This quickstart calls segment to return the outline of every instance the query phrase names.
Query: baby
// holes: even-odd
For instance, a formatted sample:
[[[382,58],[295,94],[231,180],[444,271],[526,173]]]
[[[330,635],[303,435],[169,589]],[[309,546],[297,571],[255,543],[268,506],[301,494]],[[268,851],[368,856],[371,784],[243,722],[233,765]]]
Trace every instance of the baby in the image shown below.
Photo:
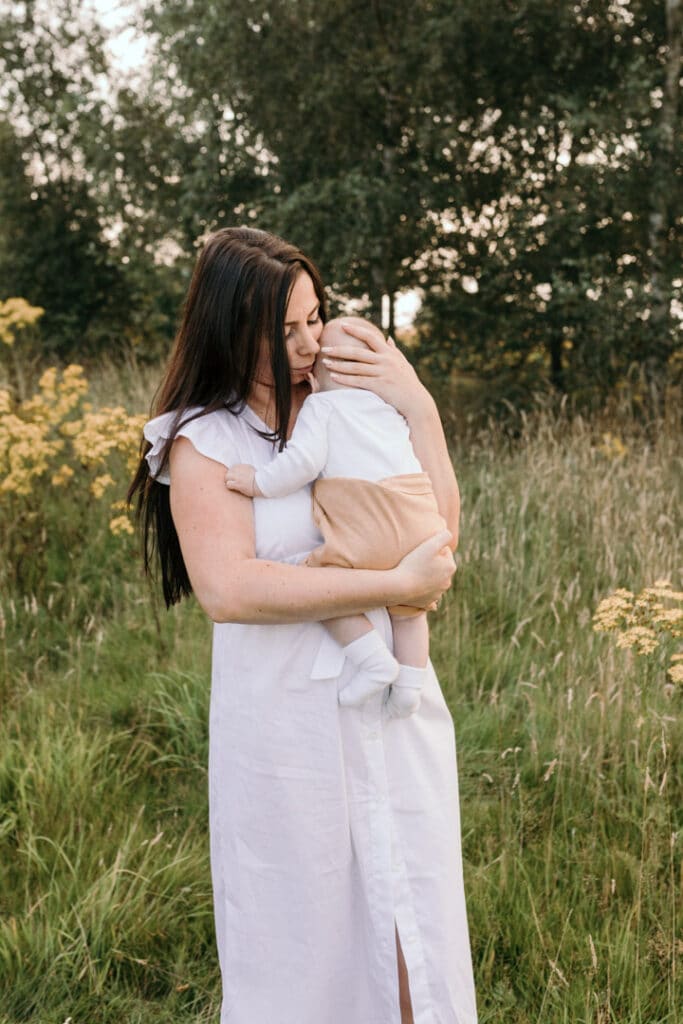
[[[313,518],[325,541],[304,560],[307,565],[386,569],[394,567],[409,550],[446,527],[429,482],[413,450],[406,421],[395,408],[370,391],[345,386],[333,381],[319,354],[310,380],[313,392],[305,400],[286,448],[260,469],[242,463],[228,468],[226,486],[250,497],[282,497],[313,481]],[[356,669],[353,679],[339,694],[340,705],[359,706],[374,695],[388,688],[384,711],[391,717],[406,717],[418,709],[429,656],[429,634],[425,609],[398,606],[389,608],[393,631],[395,658],[364,614],[325,620],[324,624]],[[382,332],[359,318],[347,317],[326,323],[320,345],[366,345],[342,329],[342,323],[355,321]]]

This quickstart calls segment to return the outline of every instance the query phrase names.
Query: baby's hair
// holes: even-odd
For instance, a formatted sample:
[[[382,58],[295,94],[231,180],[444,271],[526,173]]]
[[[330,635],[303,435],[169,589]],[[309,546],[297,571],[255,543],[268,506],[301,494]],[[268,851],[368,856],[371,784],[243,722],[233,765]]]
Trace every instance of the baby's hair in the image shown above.
[[[359,339],[354,336],[341,331],[342,325],[347,322],[350,325],[357,325],[371,328],[374,333],[384,341],[384,336],[382,332],[375,324],[368,320],[359,316],[341,316],[328,321],[325,326],[325,329],[329,335],[331,329],[336,329],[345,335],[345,343],[367,347],[365,342]]]

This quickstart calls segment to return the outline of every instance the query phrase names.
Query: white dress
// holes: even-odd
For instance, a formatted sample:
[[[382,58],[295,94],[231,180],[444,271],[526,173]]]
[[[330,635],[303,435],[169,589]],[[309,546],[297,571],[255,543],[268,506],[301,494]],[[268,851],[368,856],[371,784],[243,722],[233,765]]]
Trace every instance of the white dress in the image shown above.
[[[476,1024],[476,1010],[463,884],[455,743],[451,717],[432,667],[418,712],[407,719],[382,720],[380,693],[360,708],[340,708],[336,694],[351,678],[340,649],[318,621],[278,625],[214,624],[209,770],[211,858],[217,941],[223,981],[221,1024],[400,1024],[395,932],[397,926],[409,976],[415,1024]],[[321,541],[310,513],[310,485],[282,498],[253,500],[257,558],[299,562]],[[248,462],[258,467],[273,458],[277,448],[256,432],[268,429],[247,406],[238,417],[221,409],[179,429],[201,454],[224,465]],[[175,416],[166,413],[147,424],[144,435],[155,445],[148,457],[153,474],[166,483],[157,454]],[[384,608],[369,612],[372,622],[391,646],[390,620]]]

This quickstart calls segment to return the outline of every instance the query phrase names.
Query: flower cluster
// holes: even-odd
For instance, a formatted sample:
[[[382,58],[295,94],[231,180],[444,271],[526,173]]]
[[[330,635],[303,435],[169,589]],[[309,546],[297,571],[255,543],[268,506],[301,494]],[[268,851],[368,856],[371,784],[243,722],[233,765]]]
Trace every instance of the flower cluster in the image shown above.
[[[48,478],[53,488],[71,489],[75,496],[90,495],[99,502],[116,486],[116,470],[123,461],[128,473],[135,466],[144,416],[128,414],[121,406],[94,409],[85,399],[89,385],[81,366],[69,365],[61,372],[53,368],[47,369],[40,378],[36,393],[26,401],[16,402],[9,390],[0,390],[0,503],[13,495],[28,499]],[[132,533],[132,527],[119,502],[111,503],[112,518],[109,526],[115,534]]]
[[[667,638],[679,639],[683,638],[683,592],[673,590],[671,581],[660,579],[636,595],[632,591],[620,588],[601,601],[593,617],[593,629],[597,632],[611,632],[617,634],[617,647],[631,649],[638,655],[649,655],[657,651]],[[667,674],[673,683],[683,683],[683,652],[673,654]]]
[[[36,323],[44,313],[44,308],[31,306],[24,298],[12,297],[0,303],[0,342],[9,346],[13,345],[18,332]]]
[[[608,459],[613,460],[619,459],[625,456],[628,452],[628,448],[620,438],[610,432],[606,432],[602,434],[602,442],[597,446],[597,450]]]

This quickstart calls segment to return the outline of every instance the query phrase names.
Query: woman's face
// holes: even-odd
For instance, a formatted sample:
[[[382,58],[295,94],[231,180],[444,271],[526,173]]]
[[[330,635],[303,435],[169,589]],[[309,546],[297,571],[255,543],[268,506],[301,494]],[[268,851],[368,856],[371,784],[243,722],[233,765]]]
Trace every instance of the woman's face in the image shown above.
[[[320,304],[311,278],[305,271],[301,271],[295,281],[291,291],[285,314],[285,340],[292,385],[304,382],[307,374],[312,370],[319,347],[319,340],[322,333],[323,325],[320,315]],[[268,346],[264,344],[261,350],[256,376],[257,382],[271,386],[273,382],[268,351]]]
[[[320,304],[310,276],[303,270],[296,279],[291,292],[285,315],[285,338],[287,354],[290,368],[292,383],[301,383],[312,369],[320,347],[319,342],[323,327],[320,315]]]

